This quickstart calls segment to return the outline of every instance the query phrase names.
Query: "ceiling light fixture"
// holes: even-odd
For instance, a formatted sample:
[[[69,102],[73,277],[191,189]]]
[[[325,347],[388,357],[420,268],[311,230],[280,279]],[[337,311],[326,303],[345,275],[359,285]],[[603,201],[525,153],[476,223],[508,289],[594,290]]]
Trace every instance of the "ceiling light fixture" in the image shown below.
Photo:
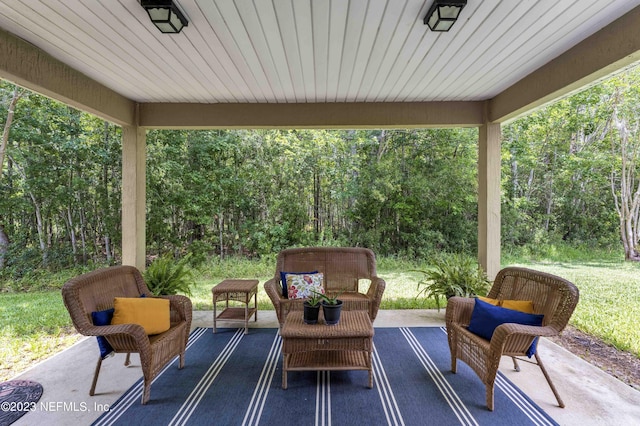
[[[432,31],[443,32],[449,31],[449,30],[456,21],[461,11],[468,2],[465,0],[435,0],[424,19],[424,24],[428,25]]]
[[[188,25],[188,21],[172,0],[141,0],[141,5],[147,12],[151,20],[158,29],[163,33],[179,33],[183,27]]]

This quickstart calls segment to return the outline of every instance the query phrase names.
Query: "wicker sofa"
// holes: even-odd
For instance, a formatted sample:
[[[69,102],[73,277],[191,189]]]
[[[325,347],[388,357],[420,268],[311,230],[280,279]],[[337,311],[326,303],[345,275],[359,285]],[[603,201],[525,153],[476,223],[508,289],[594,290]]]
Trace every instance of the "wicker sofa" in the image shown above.
[[[309,247],[282,250],[278,255],[274,277],[265,283],[264,287],[274,305],[281,328],[284,323],[287,313],[292,310],[303,310],[303,299],[289,299],[283,295],[281,278],[281,272],[308,272],[317,271],[324,274],[324,283],[325,291],[329,294],[341,293],[340,298],[343,302],[343,310],[362,310],[367,311],[372,322],[376,318],[385,286],[385,281],[376,275],[376,262],[374,252],[366,248],[348,247],[344,248],[336,247]]]

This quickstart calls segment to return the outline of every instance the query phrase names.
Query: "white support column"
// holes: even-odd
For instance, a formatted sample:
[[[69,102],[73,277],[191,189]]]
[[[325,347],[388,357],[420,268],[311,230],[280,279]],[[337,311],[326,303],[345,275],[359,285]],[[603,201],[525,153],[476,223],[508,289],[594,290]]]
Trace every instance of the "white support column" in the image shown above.
[[[501,131],[499,123],[486,123],[479,128],[478,188],[478,259],[480,264],[486,272],[490,280],[494,279],[500,269],[501,235]]]
[[[146,130],[137,126],[123,126],[122,131],[122,264],[134,266],[141,270],[145,270],[146,242]]]

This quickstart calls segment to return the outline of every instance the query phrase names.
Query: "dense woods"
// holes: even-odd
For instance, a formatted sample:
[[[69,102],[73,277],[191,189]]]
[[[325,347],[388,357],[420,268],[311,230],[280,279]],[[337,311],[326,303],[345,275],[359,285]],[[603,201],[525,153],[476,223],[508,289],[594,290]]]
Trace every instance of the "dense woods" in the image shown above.
[[[308,130],[150,131],[147,136],[147,242],[149,254],[191,254],[194,263],[209,256],[264,256],[294,245],[354,245],[370,247],[380,254],[422,258],[438,251],[475,252],[477,235],[477,129],[414,129],[410,130]],[[503,241],[504,247],[538,247],[563,241],[567,244],[616,247],[629,259],[636,259],[639,234],[640,184],[638,177],[640,71],[633,69],[503,127],[502,159]],[[17,276],[39,268],[58,269],[80,264],[118,262],[120,254],[121,136],[118,127],[7,83],[0,83],[0,119],[4,129],[0,154],[0,267],[4,276]]]

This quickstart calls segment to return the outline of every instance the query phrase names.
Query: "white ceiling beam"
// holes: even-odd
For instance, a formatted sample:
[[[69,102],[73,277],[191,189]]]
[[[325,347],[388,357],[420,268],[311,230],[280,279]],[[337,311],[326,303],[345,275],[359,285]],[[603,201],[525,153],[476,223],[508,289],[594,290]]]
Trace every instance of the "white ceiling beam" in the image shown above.
[[[121,125],[133,125],[135,121],[135,103],[91,79],[47,54],[40,49],[0,29],[0,77],[28,89],[100,117],[108,121]]]
[[[592,84],[639,61],[640,57],[640,7],[636,7],[629,12],[532,73],[522,79],[489,101],[488,118],[490,122],[506,122],[527,114],[540,107],[576,92]]]
[[[346,129],[363,128],[414,128],[437,127],[474,127],[483,124],[485,102],[416,102],[386,103],[379,103],[317,103],[295,104],[204,104],[146,103],[140,105],[140,126],[151,128],[194,129],[219,128],[223,129],[244,128],[340,128]]]

